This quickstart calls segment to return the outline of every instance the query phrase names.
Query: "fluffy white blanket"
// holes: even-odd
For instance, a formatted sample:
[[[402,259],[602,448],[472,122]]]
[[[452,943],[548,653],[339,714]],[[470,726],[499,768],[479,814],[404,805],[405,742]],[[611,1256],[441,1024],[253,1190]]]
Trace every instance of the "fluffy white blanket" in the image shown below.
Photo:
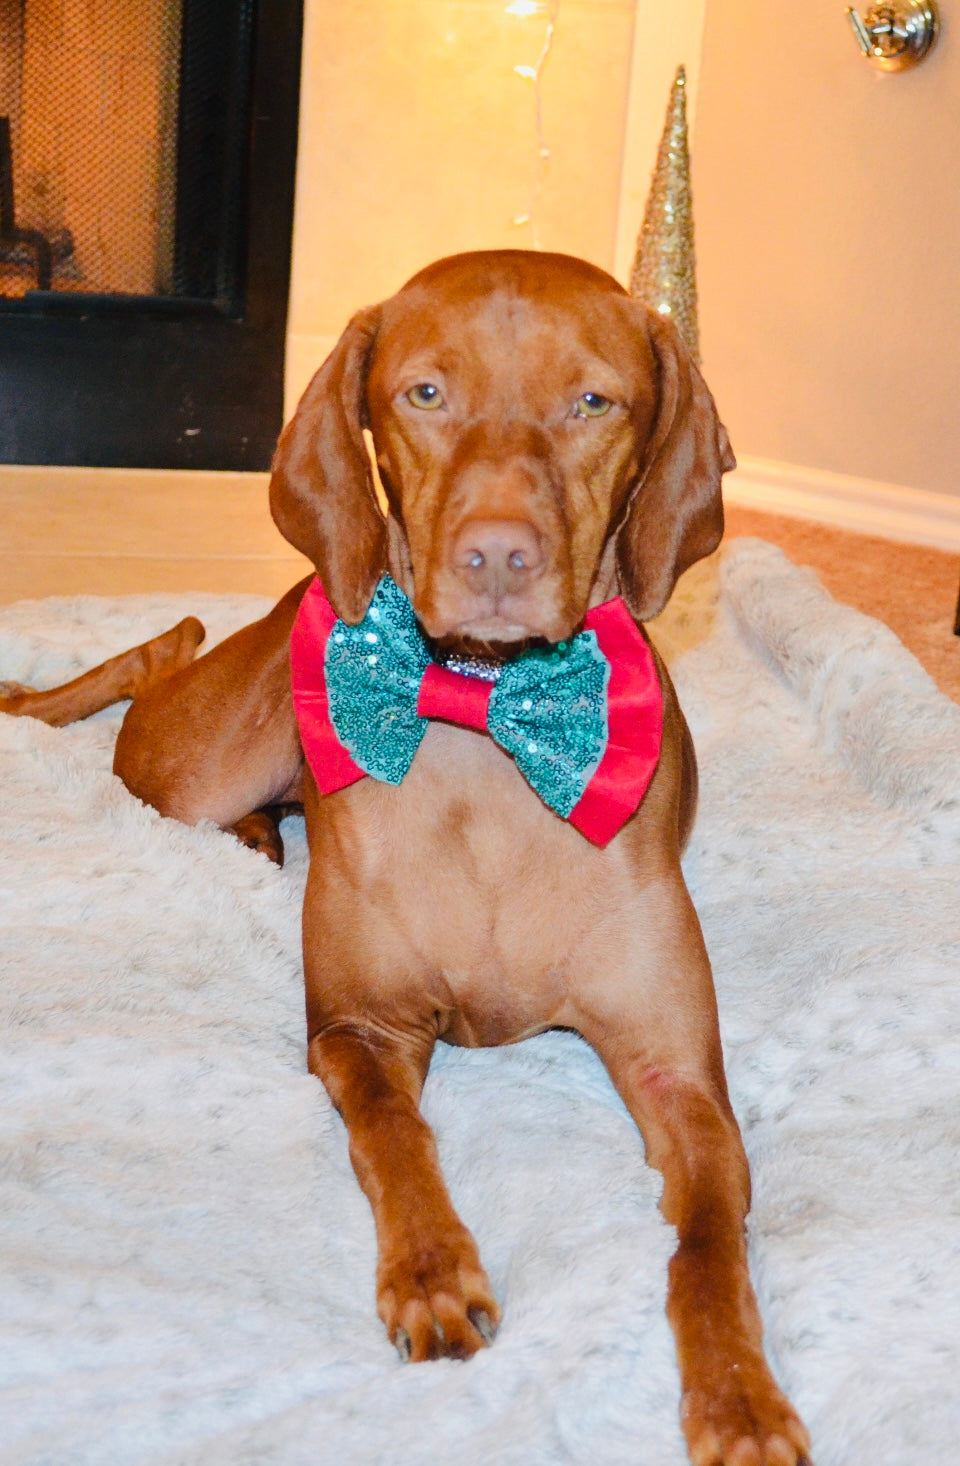
[[[289,820],[283,873],[212,827],[186,829],[139,805],[109,772],[117,713],[62,730],[0,716],[0,877],[3,1133],[0,1460],[21,1466],[142,1463],[427,1466],[455,1460],[504,1466],[682,1466],[677,1373],[662,1301],[672,1234],[657,1212],[658,1182],[598,1060],[575,1036],[554,1033],[503,1051],[438,1050],[424,1097],[456,1204],[477,1238],[505,1315],[496,1345],[469,1364],[400,1365],[373,1310],[374,1240],[370,1213],[350,1170],[344,1132],[319,1085],[305,1073],[298,921],[305,862],[302,822]],[[832,601],[812,578],[762,542],[741,541],[683,582],[659,628],[699,747],[703,801],[685,868],[714,962],[730,1085],[754,1171],[751,1258],[775,1370],[812,1430],[817,1466],[948,1466],[958,1454],[960,943],[960,715],[886,628]],[[197,610],[217,638],[261,611],[258,598],[144,596],[21,603],[0,612],[0,677],[47,686]]]

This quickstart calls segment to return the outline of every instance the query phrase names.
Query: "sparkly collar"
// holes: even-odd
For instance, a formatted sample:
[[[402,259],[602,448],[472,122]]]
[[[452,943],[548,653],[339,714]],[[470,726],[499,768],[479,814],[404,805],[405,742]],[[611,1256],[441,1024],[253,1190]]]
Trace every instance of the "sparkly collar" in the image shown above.
[[[434,649],[432,653],[434,662],[447,670],[461,676],[489,683],[495,683],[499,681],[506,663],[500,660],[487,659],[469,654],[451,652],[447,653]]]

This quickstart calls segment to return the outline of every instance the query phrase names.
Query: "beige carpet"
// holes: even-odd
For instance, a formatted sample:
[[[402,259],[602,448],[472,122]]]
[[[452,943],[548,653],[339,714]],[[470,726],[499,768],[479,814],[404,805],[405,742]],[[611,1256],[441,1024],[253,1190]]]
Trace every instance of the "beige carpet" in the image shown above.
[[[779,545],[793,562],[813,568],[833,596],[886,623],[919,660],[944,692],[960,703],[960,638],[953,634],[960,570],[958,556],[920,546],[897,543],[728,504],[726,508],[727,539],[744,535],[756,536]]]

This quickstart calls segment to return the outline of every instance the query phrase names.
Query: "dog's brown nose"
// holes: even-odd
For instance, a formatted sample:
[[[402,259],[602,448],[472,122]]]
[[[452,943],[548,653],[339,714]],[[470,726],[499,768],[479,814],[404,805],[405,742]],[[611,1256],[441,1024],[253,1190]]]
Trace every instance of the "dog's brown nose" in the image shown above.
[[[504,595],[522,592],[544,569],[544,557],[541,538],[533,524],[523,520],[502,520],[470,519],[462,526],[455,537],[452,549],[452,563],[457,574],[474,593],[488,595],[495,600]]]

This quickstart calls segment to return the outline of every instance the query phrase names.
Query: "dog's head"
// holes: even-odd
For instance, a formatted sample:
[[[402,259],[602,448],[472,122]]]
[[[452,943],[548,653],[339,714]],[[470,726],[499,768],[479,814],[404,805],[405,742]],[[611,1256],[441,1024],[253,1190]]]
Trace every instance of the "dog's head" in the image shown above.
[[[441,261],[418,274],[393,298],[356,316],[309,387],[278,445],[271,482],[271,508],[282,534],[313,561],[336,612],[350,624],[361,620],[378,579],[388,567],[410,595],[426,633],[440,642],[508,648],[536,637],[555,642],[572,635],[591,603],[620,592],[638,621],[658,614],[682,571],[715,548],[722,534],[721,476],[735,461],[709,392],[670,321],[636,303],[605,272],[569,257],[520,251],[466,254]],[[370,428],[390,518],[380,512],[363,435]]]

